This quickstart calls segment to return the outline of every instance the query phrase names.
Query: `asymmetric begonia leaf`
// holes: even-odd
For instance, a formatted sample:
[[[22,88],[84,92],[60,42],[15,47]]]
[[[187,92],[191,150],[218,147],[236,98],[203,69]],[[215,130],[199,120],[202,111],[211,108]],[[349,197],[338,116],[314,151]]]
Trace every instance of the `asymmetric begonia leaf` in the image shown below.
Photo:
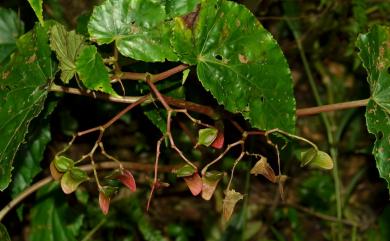
[[[295,100],[293,94],[292,82],[290,70],[286,60],[280,48],[269,32],[261,25],[253,14],[243,6],[233,2],[213,0],[202,0],[199,12],[192,13],[187,16],[175,18],[173,30],[172,44],[181,61],[190,64],[197,64],[197,75],[203,86],[228,110],[232,112],[238,112],[248,119],[253,126],[260,129],[269,129],[278,128],[294,133],[295,125]],[[198,14],[194,18],[193,14]]]
[[[71,78],[73,77],[76,72],[76,66],[75,62],[77,57],[85,46],[84,40],[83,36],[79,35],[73,31],[68,32],[64,26],[58,24],[53,26],[51,30],[50,39],[50,45],[52,49],[56,52],[56,55],[59,61],[59,67],[61,70],[61,79],[64,83],[68,83]]]
[[[24,30],[24,25],[17,15],[13,10],[9,9],[0,8],[0,64],[16,49],[16,42],[18,37],[23,34]]]
[[[376,136],[375,147],[374,145],[373,151],[376,161],[376,165],[379,171],[380,176],[386,180],[388,185],[388,189],[390,189],[390,75],[389,71],[390,65],[390,28],[382,26],[375,25],[368,33],[359,35],[357,42],[357,46],[360,50],[359,55],[368,74],[368,78],[367,79],[370,86],[371,97],[367,106],[366,115],[366,122],[368,129],[368,131]]]
[[[113,95],[117,95],[112,88],[109,77],[108,72],[105,66],[101,55],[97,52],[97,48],[94,46],[89,46],[83,48],[76,61],[76,69],[82,83],[89,89],[104,92]]]
[[[42,11],[43,13],[42,3],[43,5],[43,0],[29,0],[27,1],[31,4],[30,5],[34,11],[38,19],[42,26],[44,23],[43,16]]]
[[[49,81],[53,79],[56,71],[55,65],[52,61],[51,56],[51,51],[48,42],[48,38],[47,29],[40,26],[36,25],[34,29],[17,40],[17,47],[18,51],[14,54],[10,62],[6,66],[1,67],[0,76],[0,132],[3,136],[0,140],[0,190],[4,190],[8,185],[11,180],[12,163],[15,155],[27,132],[30,121],[40,113],[43,107],[48,92],[47,88]]]
[[[170,45],[170,32],[169,23],[165,21],[166,17],[165,5],[165,1],[159,0],[106,0],[102,5],[95,7],[89,22],[88,28],[91,39],[98,42],[98,44],[107,44],[115,41],[117,48],[122,55],[135,59],[148,62],[161,62],[166,60],[175,61],[177,58]]]

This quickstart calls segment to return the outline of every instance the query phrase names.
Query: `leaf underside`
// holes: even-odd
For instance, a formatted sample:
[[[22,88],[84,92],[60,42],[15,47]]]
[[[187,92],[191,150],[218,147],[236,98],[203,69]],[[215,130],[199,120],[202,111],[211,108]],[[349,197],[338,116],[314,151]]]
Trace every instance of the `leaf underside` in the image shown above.
[[[269,129],[278,128],[294,133],[295,125],[295,101],[293,93],[291,74],[285,58],[280,48],[269,32],[260,24],[250,11],[243,6],[230,1],[203,0],[199,11],[185,17],[176,17],[174,22],[172,44],[181,61],[190,64],[197,64],[197,71],[198,77],[205,88],[210,91],[220,104],[224,105],[227,110],[240,113],[249,120],[253,127],[261,129]]]
[[[50,39],[50,47],[54,50],[59,61],[59,67],[61,70],[61,79],[66,85],[73,76],[76,72],[76,67],[75,63],[76,59],[82,50],[85,46],[83,36],[76,34],[75,31],[69,31],[71,32],[66,31],[65,27],[59,24],[56,25],[51,28]]]
[[[51,59],[51,51],[48,42],[48,38],[47,29],[37,25],[34,30],[22,36],[17,42],[18,51],[14,55],[9,64],[1,68],[0,79],[0,132],[3,136],[0,140],[0,190],[4,190],[8,185],[11,180],[12,163],[15,155],[27,132],[30,121],[40,113],[43,107],[48,92],[46,88],[49,80],[54,79],[55,70],[55,66]]]
[[[368,78],[367,79],[370,86],[371,93],[371,97],[367,106],[366,113],[366,122],[369,132],[375,135],[376,139],[373,151],[376,161],[376,165],[380,175],[383,178],[387,181],[388,187],[390,190],[390,75],[389,71],[390,63],[390,28],[376,25],[368,33],[359,35],[357,42],[357,46],[360,50],[359,55],[368,74]]]

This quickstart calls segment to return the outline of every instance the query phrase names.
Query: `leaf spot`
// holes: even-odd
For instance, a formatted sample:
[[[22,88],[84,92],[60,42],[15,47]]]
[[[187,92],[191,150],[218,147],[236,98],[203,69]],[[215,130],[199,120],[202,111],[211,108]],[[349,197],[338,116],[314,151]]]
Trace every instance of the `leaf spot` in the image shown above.
[[[240,62],[244,64],[247,64],[249,62],[246,56],[245,55],[239,54],[238,57]]]
[[[31,56],[30,56],[28,60],[27,59],[27,64],[30,64],[34,62],[37,58],[35,54]]]

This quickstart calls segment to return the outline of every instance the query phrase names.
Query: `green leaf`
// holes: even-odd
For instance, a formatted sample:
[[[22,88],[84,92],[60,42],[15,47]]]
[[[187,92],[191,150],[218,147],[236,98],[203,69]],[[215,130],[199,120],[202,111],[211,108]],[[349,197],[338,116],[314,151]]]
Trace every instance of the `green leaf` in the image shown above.
[[[188,13],[192,12],[196,10],[196,6],[200,3],[200,0],[167,0],[166,3],[166,7],[167,15],[170,17],[174,17],[186,15]]]
[[[214,141],[216,138],[218,134],[218,130],[214,128],[203,128],[205,129],[200,129],[198,133],[198,143],[196,144],[207,146],[207,147],[211,145]]]
[[[0,8],[0,33],[1,31],[0,40],[0,64],[16,49],[16,41],[18,37],[24,33],[24,25],[15,12],[9,9]]]
[[[0,240],[5,241],[11,241],[11,240],[7,231],[6,227],[2,224],[0,222]]]
[[[72,169],[68,171],[62,176],[61,181],[61,187],[63,191],[65,194],[69,194],[75,191],[79,185],[85,181],[89,178],[86,172],[78,168],[72,168]]]
[[[151,122],[160,130],[162,134],[165,134],[167,129],[166,130],[167,125],[166,121],[167,115],[167,113],[165,109],[158,108],[156,105],[152,104],[146,104],[148,105],[143,105],[143,107],[144,113]]]
[[[29,140],[21,147],[17,154],[15,158],[15,162],[14,179],[12,186],[12,194],[14,197],[21,192],[30,185],[34,177],[41,171],[40,162],[42,161],[44,152],[48,143],[51,141],[51,136],[50,127],[47,123],[46,125],[39,129],[40,130],[35,130],[33,134],[29,136]]]
[[[41,25],[44,25],[43,15],[42,14],[43,10],[42,8],[43,0],[29,0],[27,1],[31,4],[30,5],[34,11]]]
[[[25,142],[21,146],[16,155],[14,160],[15,166],[13,171],[14,173],[14,179],[11,186],[12,192],[12,197],[14,197],[21,192],[31,184],[34,178],[41,170],[41,166],[40,164],[44,157],[44,153],[48,144],[51,140],[50,123],[50,116],[57,105],[57,101],[55,100],[46,101],[44,109],[37,118],[33,120],[29,128]]]
[[[278,128],[294,133],[295,125],[295,100],[293,94],[292,82],[290,70],[286,60],[279,46],[269,33],[245,7],[234,2],[210,0],[203,0],[198,16],[195,21],[180,17],[176,18],[173,30],[172,44],[181,61],[190,64],[197,64],[197,74],[202,84],[228,111],[240,113],[249,120],[253,127],[261,129],[269,129]]]
[[[111,86],[109,76],[101,56],[97,51],[97,48],[94,46],[90,46],[83,48],[76,61],[76,66],[77,72],[82,82],[88,89],[100,91],[113,95],[117,95]]]
[[[30,241],[76,241],[74,234],[71,229],[67,224],[72,224],[72,222],[78,222],[78,215],[74,215],[68,203],[66,203],[62,193],[58,192],[58,183],[52,183],[38,191],[36,205],[31,210],[31,230],[29,235]]]
[[[100,6],[95,7],[88,26],[89,33],[92,40],[96,41],[100,44],[107,44],[114,41],[120,53],[125,56],[135,59],[148,62],[165,61],[165,59],[172,61],[177,60],[177,56],[173,51],[170,45],[170,32],[169,23],[165,22],[166,16],[164,5],[162,0],[107,0]]]
[[[301,162],[301,166],[304,166],[310,163],[316,156],[318,152],[319,151],[312,147],[307,149],[301,149],[296,152],[298,160]]]
[[[389,71],[390,63],[390,48],[389,44],[390,40],[390,28],[376,25],[367,33],[359,35],[357,42],[357,46],[360,50],[359,55],[368,74],[368,78],[367,79],[370,86],[371,97],[367,106],[366,115],[366,120],[368,131],[376,136],[376,139],[373,151],[376,161],[376,165],[379,171],[380,176],[386,180],[390,190],[390,75]]]
[[[1,68],[0,75],[0,175],[0,190],[4,190],[8,185],[11,179],[11,174],[12,164],[15,154],[23,140],[27,132],[30,121],[40,113],[43,107],[48,91],[47,92],[48,80],[53,80],[56,69],[51,59],[51,51],[48,42],[48,38],[47,29],[37,25],[32,31],[22,36],[17,42],[18,51],[13,56],[10,62],[5,66]]]
[[[321,151],[318,151],[316,155],[309,164],[310,167],[322,168],[323,169],[329,170],[333,168],[333,161],[331,157],[325,152]]]
[[[74,161],[71,159],[67,157],[63,156],[55,156],[55,157],[53,161],[55,168],[60,172],[66,172],[72,168],[73,168],[74,164]]]
[[[77,57],[85,46],[84,40],[83,36],[77,34],[73,31],[67,32],[64,26],[58,24],[53,26],[51,30],[50,39],[50,45],[52,49],[56,52],[57,59],[59,60],[59,67],[61,70],[61,79],[66,85],[69,81],[73,77],[76,72],[76,66],[75,62]]]
[[[175,171],[177,177],[185,177],[192,176],[196,171],[196,169],[192,166],[188,164],[185,164],[185,165]]]

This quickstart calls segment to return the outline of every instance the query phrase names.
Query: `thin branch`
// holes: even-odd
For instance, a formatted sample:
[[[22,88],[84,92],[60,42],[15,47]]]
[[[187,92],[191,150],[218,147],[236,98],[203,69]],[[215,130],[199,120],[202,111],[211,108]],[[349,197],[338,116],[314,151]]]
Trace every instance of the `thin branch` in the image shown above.
[[[143,103],[149,103],[153,102],[153,98],[149,95],[141,96],[131,96],[117,97],[98,92],[93,92],[81,90],[77,88],[67,87],[57,85],[53,84],[48,91],[65,93],[78,95],[90,97],[96,99],[100,99],[118,103],[131,104],[146,96],[149,96]],[[295,114],[299,117],[304,117],[304,116],[320,114],[320,113],[355,108],[365,106],[367,105],[369,99],[362,99],[364,100],[359,100],[332,104],[306,108],[297,109]],[[162,95],[164,99],[169,105],[199,113],[204,114],[214,119],[219,119],[220,115],[213,108],[188,101],[180,99],[176,99],[168,96]],[[241,131],[241,128],[237,128]]]
[[[201,171],[201,175],[204,176],[208,168],[212,165],[213,165],[224,157],[229,150],[234,147],[238,145],[243,145],[244,143],[244,141],[242,140],[240,140],[236,142],[228,145],[226,149],[215,159],[207,164]]]
[[[333,111],[348,109],[360,107],[367,106],[369,99],[362,99],[364,100],[360,100],[345,102],[332,104],[306,108],[298,109],[296,112],[297,116],[303,116],[319,114],[321,113]]]
[[[0,223],[6,215],[16,206],[22,201],[30,195],[37,191],[42,187],[51,182],[54,179],[50,176],[49,176],[37,182],[26,189],[16,197],[7,204],[0,212]],[[137,162],[123,162],[122,164],[125,168],[133,170],[142,171],[153,171],[155,167],[153,164],[145,164]],[[115,169],[119,166],[116,162],[110,161],[112,162],[101,162],[95,164],[96,169]],[[180,167],[177,165],[169,165],[165,166],[160,166],[159,169],[160,172],[170,172],[174,169]],[[80,169],[89,172],[93,171],[93,166],[89,164],[90,165],[86,165],[80,166]]]
[[[155,83],[159,81],[167,78],[175,74],[183,71],[188,68],[189,68],[189,65],[183,64],[182,64],[163,72],[159,73],[160,74],[151,75],[151,80],[154,84]]]
[[[159,92],[157,88],[153,83],[150,78],[150,76],[147,76],[146,79],[146,81],[153,93],[161,103],[167,111],[171,111],[172,110],[170,106],[167,104],[164,98],[160,92]]]
[[[158,140],[156,150],[156,154],[154,168],[154,177],[152,186],[147,203],[146,211],[147,210],[148,212],[150,205],[156,185],[158,181],[158,164],[160,153],[160,149],[162,141],[165,139],[165,136],[163,136]]]
[[[120,103],[129,104],[133,103],[146,96],[149,96],[149,99],[144,102],[148,103],[152,103],[153,99],[152,97],[148,95],[142,96],[127,96],[123,97],[119,96],[112,96],[101,92],[97,92],[87,91],[77,88],[67,87],[61,86],[54,84],[52,84],[49,89],[49,91],[56,92],[66,93],[71,94],[90,97],[95,99],[99,99]]]
[[[135,107],[148,100],[149,96],[148,97],[147,95],[142,97],[127,107],[117,114],[110,120],[102,126],[105,129],[110,126],[116,121],[129,111]]]
[[[150,76],[150,81],[154,83],[167,78],[188,68],[189,66],[185,64],[182,64],[177,66],[166,71],[162,72],[158,74],[141,73],[129,72],[125,72],[121,73],[121,75],[116,77],[116,78],[120,77],[118,78],[129,80],[144,80],[146,81],[147,76]]]

